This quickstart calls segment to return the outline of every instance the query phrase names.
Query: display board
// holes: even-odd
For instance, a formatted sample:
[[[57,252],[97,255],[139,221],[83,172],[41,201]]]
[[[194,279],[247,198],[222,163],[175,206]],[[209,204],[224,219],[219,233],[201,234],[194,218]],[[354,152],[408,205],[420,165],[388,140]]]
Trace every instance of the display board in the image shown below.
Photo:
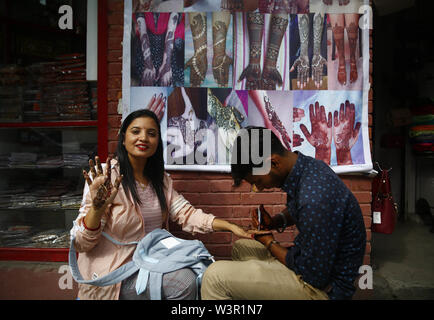
[[[297,151],[324,161],[337,173],[366,172],[372,170],[368,125],[369,61],[369,31],[372,14],[367,0],[312,0],[238,1],[232,0],[212,1],[184,1],[157,1],[125,0],[124,18],[122,103],[123,120],[131,111],[150,107],[160,117],[166,169],[230,172],[230,151],[238,131],[249,125],[263,126],[272,130],[288,150]]]

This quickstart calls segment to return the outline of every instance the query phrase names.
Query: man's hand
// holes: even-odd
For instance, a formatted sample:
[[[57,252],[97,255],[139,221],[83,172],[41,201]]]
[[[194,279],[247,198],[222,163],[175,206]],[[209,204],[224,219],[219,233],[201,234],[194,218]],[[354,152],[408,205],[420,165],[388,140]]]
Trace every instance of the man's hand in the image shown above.
[[[270,215],[265,209],[263,205],[261,204],[259,208],[261,212],[261,217],[260,230],[272,230],[273,226],[272,219]],[[258,229],[259,223],[259,221],[257,209],[253,209],[251,212],[252,224],[254,229]]]

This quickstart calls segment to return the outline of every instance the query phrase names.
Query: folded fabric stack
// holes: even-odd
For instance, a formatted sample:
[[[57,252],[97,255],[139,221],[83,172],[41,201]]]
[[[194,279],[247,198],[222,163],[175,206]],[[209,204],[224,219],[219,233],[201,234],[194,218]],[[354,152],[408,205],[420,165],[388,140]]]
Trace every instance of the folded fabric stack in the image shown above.
[[[25,69],[15,65],[7,65],[0,68],[0,122],[22,122],[23,91],[23,86],[25,82],[26,73]]]
[[[86,73],[85,56],[82,54],[68,54],[56,57],[57,63],[55,69],[57,73],[57,104],[59,116],[61,120],[91,120],[91,106],[89,98],[89,91],[88,84],[86,81]]]
[[[9,158],[9,167],[16,168],[35,168],[37,159],[37,155],[36,153],[24,152],[18,153],[12,152]]]
[[[423,155],[427,155],[434,154],[434,102],[429,102],[431,103],[426,103],[418,107],[413,108],[412,113],[413,114],[412,121],[409,132],[410,138],[410,142],[415,153]]]
[[[68,168],[81,168],[86,167],[88,166],[89,156],[86,154],[79,154],[67,153],[69,154],[64,154],[63,157],[64,166]]]
[[[39,92],[31,90],[40,90],[39,96],[37,95],[33,97],[29,95],[30,99],[24,110],[26,121],[32,119],[36,121],[54,121],[58,120],[58,115],[56,107],[55,95],[50,90],[56,85],[56,79],[55,62],[45,62],[33,64],[27,67],[28,75],[28,84],[30,93],[35,92],[36,94]]]
[[[64,163],[63,162],[62,156],[47,156],[39,159],[36,163],[36,167],[39,168],[53,168],[62,167]]]
[[[10,154],[0,154],[0,168],[8,168],[9,166],[9,162]]]

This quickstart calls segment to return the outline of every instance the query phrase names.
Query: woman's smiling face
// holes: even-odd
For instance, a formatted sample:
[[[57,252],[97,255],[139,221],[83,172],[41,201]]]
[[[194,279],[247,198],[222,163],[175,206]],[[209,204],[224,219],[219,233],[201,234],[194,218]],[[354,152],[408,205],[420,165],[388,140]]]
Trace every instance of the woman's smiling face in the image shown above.
[[[123,144],[130,158],[148,158],[152,156],[156,152],[158,145],[159,141],[159,137],[158,126],[152,118],[148,117],[140,117],[133,120],[126,130]]]

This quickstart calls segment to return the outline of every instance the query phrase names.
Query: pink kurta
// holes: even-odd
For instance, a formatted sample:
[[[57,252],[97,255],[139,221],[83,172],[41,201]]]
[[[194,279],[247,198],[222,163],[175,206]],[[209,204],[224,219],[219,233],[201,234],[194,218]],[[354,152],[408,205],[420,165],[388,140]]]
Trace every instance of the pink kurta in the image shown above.
[[[147,190],[139,190],[139,195],[147,197],[140,206],[134,202],[131,196],[126,194],[121,184],[118,193],[113,202],[102,217],[101,226],[97,231],[91,231],[83,227],[83,220],[92,205],[88,186],[86,184],[84,189],[83,198],[78,217],[74,222],[74,226],[71,231],[71,237],[75,237],[74,246],[79,253],[78,264],[81,273],[84,279],[94,279],[105,275],[131,260],[135,249],[135,245],[127,246],[119,246],[114,244],[101,235],[102,230],[119,242],[127,242],[138,241],[156,226],[155,203],[159,207],[157,196],[150,185]],[[208,233],[213,231],[212,226],[215,215],[205,213],[200,209],[196,209],[181,195],[174,190],[172,181],[168,174],[165,174],[164,181],[166,198],[169,210],[166,226],[169,218],[182,226],[182,230],[192,233]],[[111,286],[101,287],[79,284],[78,299],[118,299],[121,283]],[[112,159],[112,183],[119,174],[119,166]],[[142,215],[151,214],[145,219]],[[151,204],[146,208],[146,203]]]

